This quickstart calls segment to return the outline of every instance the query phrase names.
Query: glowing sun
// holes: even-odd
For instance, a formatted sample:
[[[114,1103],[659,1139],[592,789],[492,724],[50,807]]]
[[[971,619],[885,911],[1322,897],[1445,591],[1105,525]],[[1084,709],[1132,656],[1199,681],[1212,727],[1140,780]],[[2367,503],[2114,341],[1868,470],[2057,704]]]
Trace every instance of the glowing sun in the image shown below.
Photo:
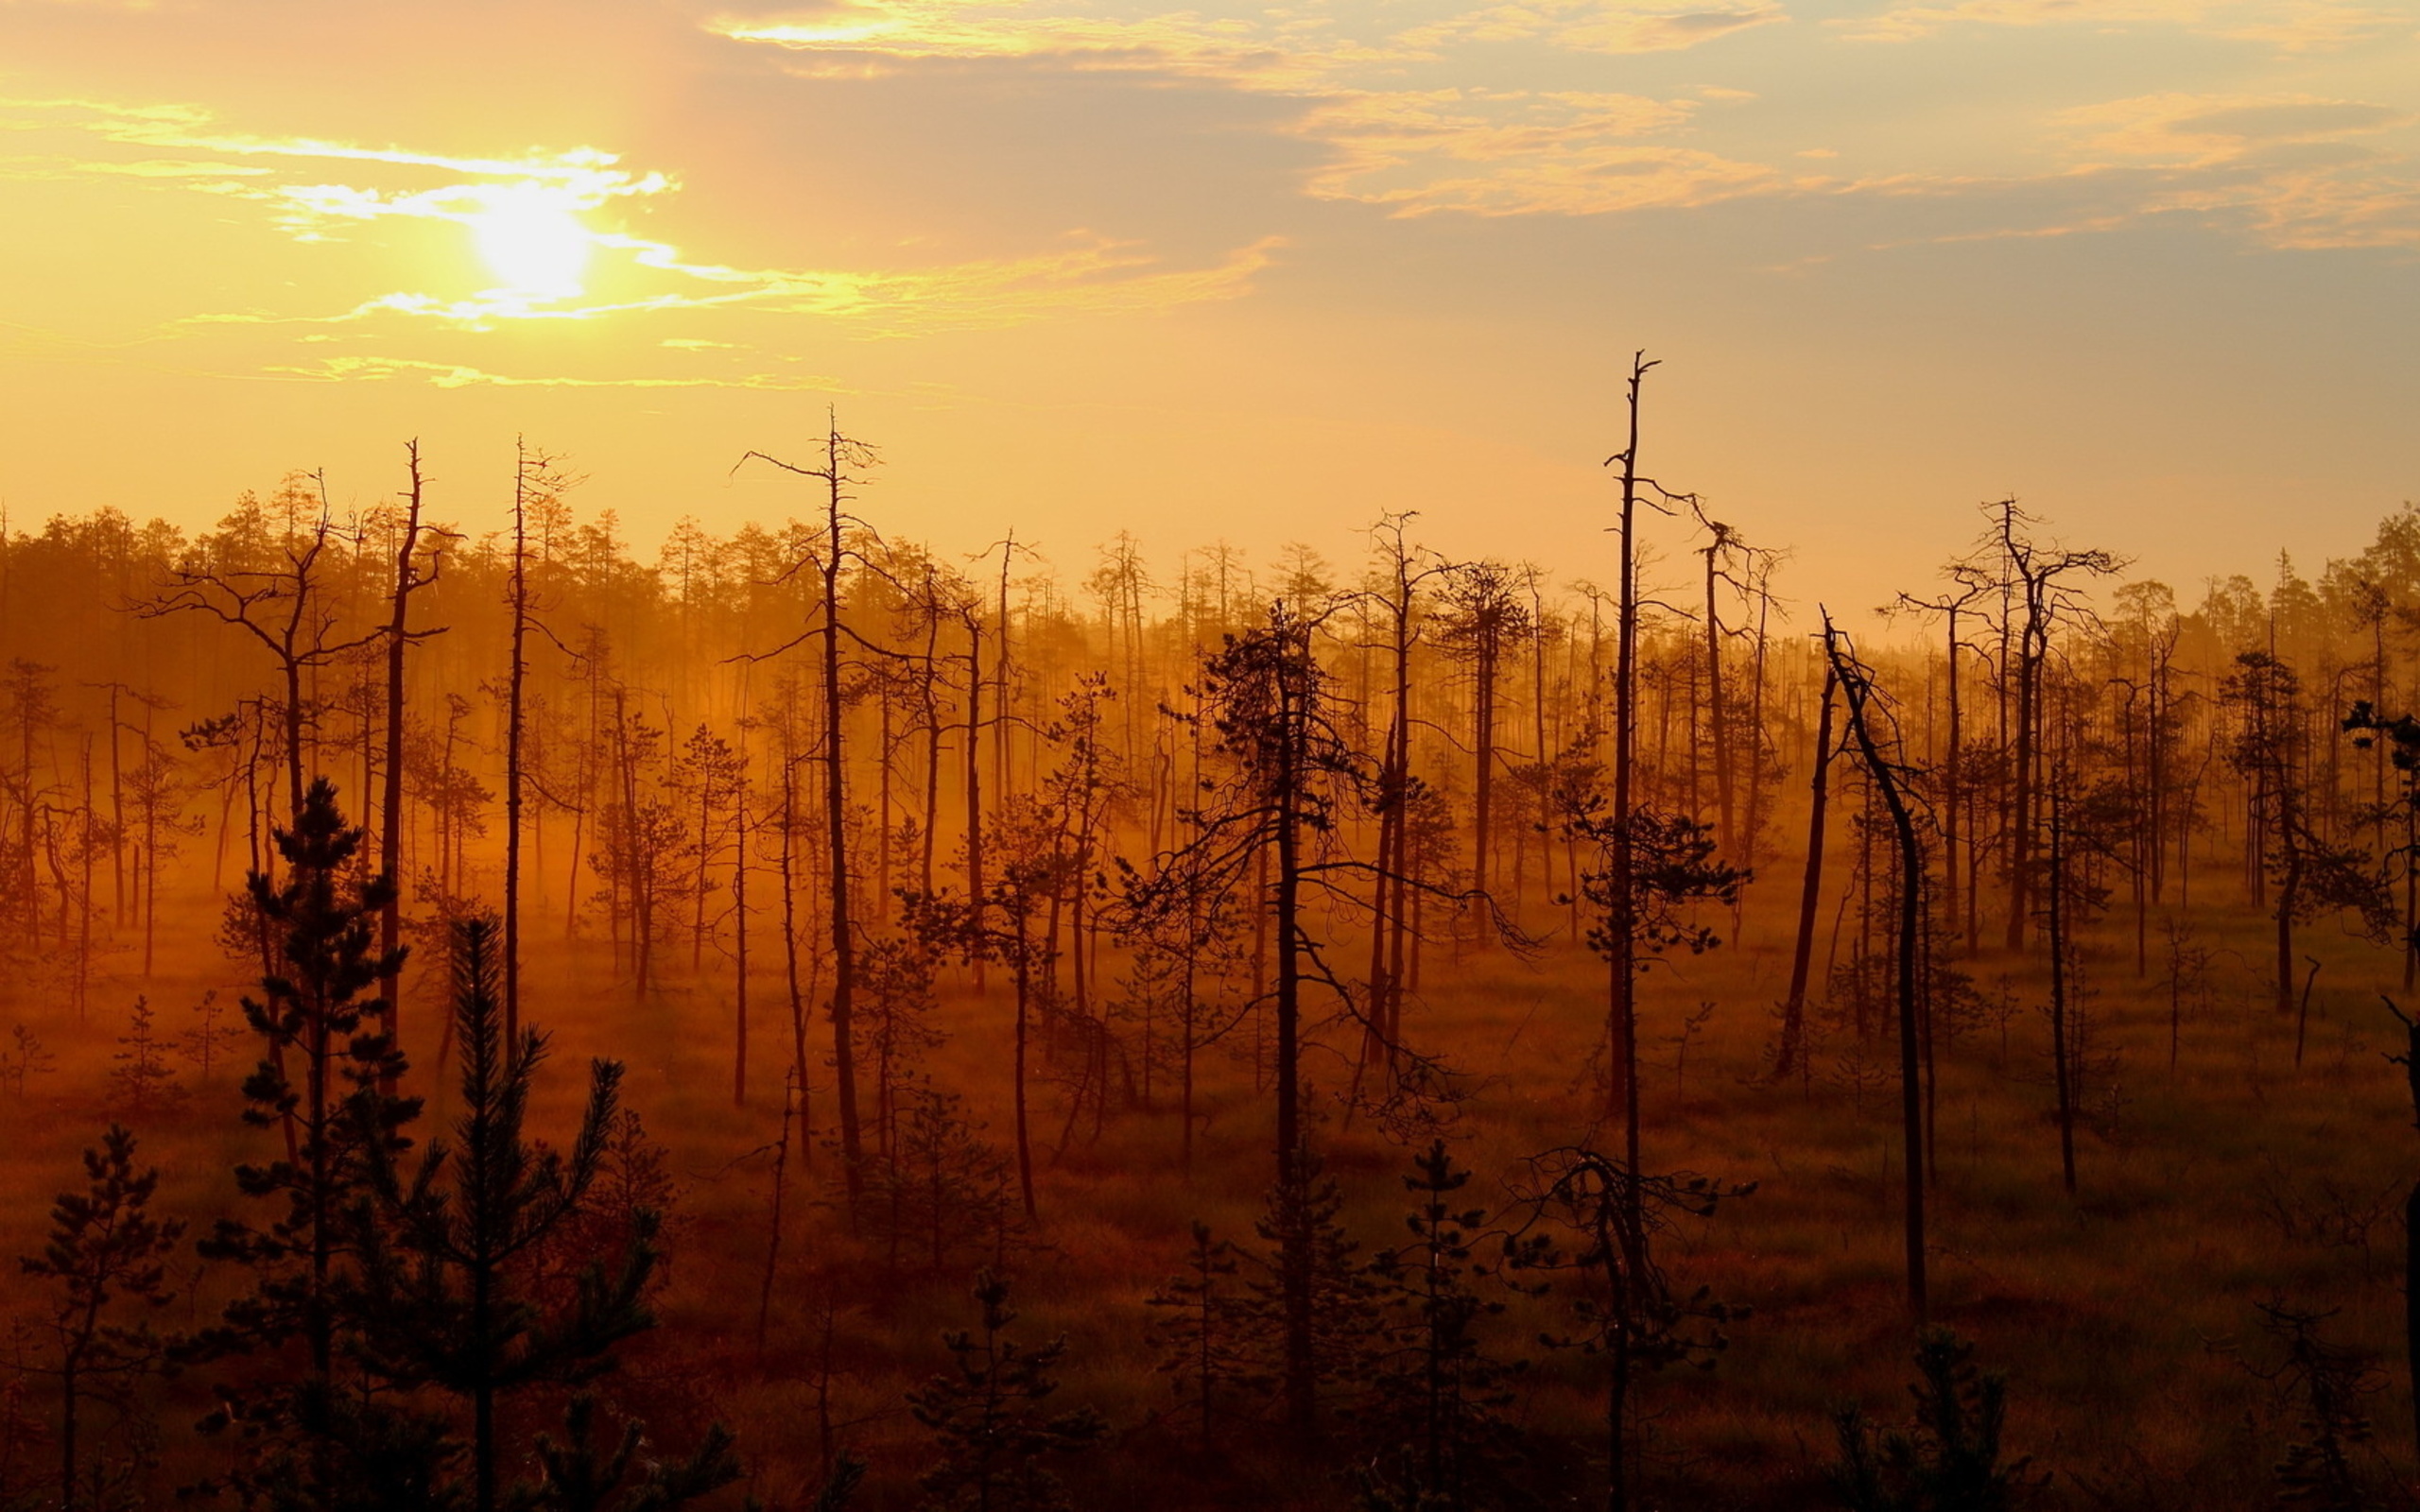
[[[593,243],[592,234],[556,196],[538,186],[521,186],[493,193],[482,209],[467,217],[483,258],[509,290],[530,298],[571,298],[582,293],[582,280]]]

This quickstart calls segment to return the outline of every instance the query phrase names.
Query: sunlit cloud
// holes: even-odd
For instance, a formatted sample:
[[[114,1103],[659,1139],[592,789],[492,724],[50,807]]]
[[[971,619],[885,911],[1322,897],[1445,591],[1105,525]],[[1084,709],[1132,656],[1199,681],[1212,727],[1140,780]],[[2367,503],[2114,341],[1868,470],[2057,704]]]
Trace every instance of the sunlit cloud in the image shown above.
[[[2063,118],[2091,167],[2156,171],[2157,179],[2144,199],[2147,212],[2189,212],[2233,218],[2267,246],[2306,249],[2420,246],[2420,158],[2394,137],[2409,137],[2414,114],[2371,103],[2296,94],[2213,95],[2169,93],[2131,98],[2067,112]]]
[[[192,325],[337,326],[372,324],[393,318],[478,332],[513,319],[571,321],[689,312],[750,311],[848,322],[868,335],[906,335],[944,330],[995,328],[1058,316],[1109,313],[1138,314],[1240,297],[1250,291],[1253,277],[1269,266],[1283,240],[1265,237],[1201,268],[1167,268],[1135,244],[1081,233],[1067,247],[1028,256],[904,270],[752,269],[685,263],[666,244],[621,236],[600,236],[598,244],[634,253],[634,261],[692,280],[681,287],[629,300],[563,301],[533,306],[504,291],[453,300],[405,291],[382,295],[331,315],[220,312],[189,318]],[[666,347],[718,348],[730,343],[678,337],[660,343]]]
[[[1454,212],[1488,216],[1542,214],[1575,215],[1695,205],[1786,186],[1788,180],[1772,168],[1679,146],[1637,140],[1682,127],[1690,117],[1689,106],[1613,94],[1440,92],[1358,94],[1317,107],[1300,123],[1299,130],[1338,149],[1338,158],[1311,179],[1310,191],[1318,197],[1383,205],[1397,216]]]
[[[1685,50],[1739,31],[1788,20],[1779,5],[1754,3],[1690,8],[1631,4],[1605,4],[1599,0],[1518,0],[1514,3],[1488,7],[1399,34],[1393,41],[1400,45],[1428,49],[1458,42],[1495,42],[1540,39],[1566,50],[1613,54],[1639,54]]]
[[[2151,162],[2167,167],[2199,167],[2238,161],[2278,149],[2344,143],[2411,123],[2412,114],[2371,103],[2302,95],[2246,96],[2161,93],[2066,112],[2062,123],[2083,133],[2083,149],[2118,160]]]
[[[223,155],[219,158],[143,159],[118,162],[66,159],[17,163],[14,176],[120,176],[182,181],[197,190],[259,201],[270,207],[272,223],[300,242],[339,240],[353,226],[391,217],[450,222],[465,231],[498,284],[477,298],[485,318],[541,312],[545,305],[579,296],[586,262],[604,235],[580,218],[617,199],[660,196],[678,187],[669,175],[623,170],[614,155],[589,147],[505,158],[462,157],[306,138],[277,139],[217,130],[209,112],[183,106],[124,106],[93,100],[0,100],[0,120],[20,129],[66,129],[113,144]],[[394,188],[349,182],[281,182],[281,162],[318,170],[334,162],[447,179],[424,187]],[[13,165],[0,163],[0,176],[11,176]]]
[[[679,182],[667,173],[626,170],[615,155],[588,147],[508,158],[465,157],[306,139],[280,140],[225,132],[199,110],[60,100],[0,102],[0,125],[65,127],[106,141],[280,161],[280,167],[186,159],[98,163],[65,158],[40,164],[46,175],[126,174],[263,205],[269,224],[299,244],[342,242],[362,226],[382,221],[449,223],[459,229],[494,283],[455,293],[406,288],[372,295],[333,313],[244,310],[199,313],[177,322],[188,331],[214,326],[445,326],[476,333],[510,322],[574,322],[737,310],[847,321],[868,335],[1013,324],[1063,314],[1147,311],[1242,296],[1279,243],[1261,238],[1203,267],[1168,267],[1140,245],[1086,232],[1029,254],[922,268],[834,269],[735,266],[694,256],[672,242],[595,224],[590,217],[616,203],[675,194]],[[421,182],[291,181],[299,173],[321,173],[331,161],[356,163]],[[0,161],[0,177],[30,175]]]
[[[862,0],[856,4],[802,19],[719,19],[709,29],[734,41],[768,44],[807,55],[860,56],[907,61],[1046,60],[1078,70],[1165,73],[1219,79],[1242,87],[1274,91],[1320,90],[1333,84],[1342,67],[1404,60],[1417,55],[1403,48],[1361,43],[1337,35],[1325,19],[1205,19],[1189,12],[1122,18],[1055,15],[1012,3],[957,4],[944,0]]]
[[[2072,26],[2104,30],[2151,26],[2169,26],[2200,34],[2260,43],[2283,52],[2329,51],[2413,28],[2414,19],[2410,10],[2329,0],[1955,0],[1948,4],[1894,5],[1869,16],[1839,19],[1834,24],[1858,39],[1902,42],[1927,37],[1958,26]]]
[[[1686,127],[1694,102],[1668,103],[1615,93],[1405,87],[1407,73],[1449,65],[1456,50],[1474,44],[1529,41],[1567,52],[1640,53],[1680,50],[1788,18],[1780,6],[1752,0],[1691,7],[1616,0],[1514,0],[1361,42],[1347,38],[1330,13],[1260,12],[1249,20],[1172,13],[1124,19],[1055,14],[1035,6],[932,0],[857,0],[798,18],[719,19],[712,29],[735,41],[766,43],[821,59],[877,59],[889,63],[1015,60],[1080,70],[1124,70],[1216,80],[1237,90],[1297,98],[1304,109],[1278,129],[1328,148],[1330,157],[1303,184],[1310,198],[1376,204],[1400,216],[1438,214],[1586,215],[1650,207],[1701,204],[1786,182],[1774,169],[1673,144],[1641,145],[1635,138]],[[1754,99],[1749,92],[1701,86],[1704,99]]]
[[[2190,216],[2259,247],[2277,250],[2420,249],[2420,152],[2413,151],[2415,114],[2370,103],[2301,94],[2220,94],[2163,93],[2073,109],[2055,116],[2050,147],[2060,163],[2045,172],[1999,174],[1910,173],[1842,179],[1819,186],[1830,196],[1936,203],[1945,218],[1967,222],[1945,230],[1872,242],[1870,249],[2095,234],[2120,231],[2153,219]]]
[[[792,391],[844,392],[846,387],[828,376],[752,373],[723,377],[513,375],[493,372],[464,364],[370,356],[332,356],[309,364],[270,366],[264,370],[276,376],[328,382],[419,381],[439,388],[489,387],[587,388],[723,388]]]

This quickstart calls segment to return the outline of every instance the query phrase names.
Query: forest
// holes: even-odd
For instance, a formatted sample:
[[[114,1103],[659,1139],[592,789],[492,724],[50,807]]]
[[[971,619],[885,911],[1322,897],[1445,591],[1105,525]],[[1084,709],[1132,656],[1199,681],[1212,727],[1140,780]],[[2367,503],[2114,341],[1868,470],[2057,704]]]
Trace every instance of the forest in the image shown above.
[[[0,530],[0,1508],[672,1509],[1633,1509],[2392,1508],[2420,1503],[2420,508],[2387,512],[2368,544],[2180,590],[2083,539],[2051,499],[1954,504],[1972,546],[1886,605],[1835,603],[1791,575],[1786,524],[1659,483],[1642,359],[1604,471],[1603,557],[1557,568],[1433,552],[1414,513],[1374,513],[1358,560],[1205,543],[1153,560],[1132,535],[1043,552],[1001,520],[920,543],[888,521],[880,450],[831,420],[731,462],[791,490],[793,518],[723,529],[685,517],[649,552],[533,438],[504,477],[447,476],[412,443],[360,509],[312,472],[242,497],[199,534],[106,508]]]

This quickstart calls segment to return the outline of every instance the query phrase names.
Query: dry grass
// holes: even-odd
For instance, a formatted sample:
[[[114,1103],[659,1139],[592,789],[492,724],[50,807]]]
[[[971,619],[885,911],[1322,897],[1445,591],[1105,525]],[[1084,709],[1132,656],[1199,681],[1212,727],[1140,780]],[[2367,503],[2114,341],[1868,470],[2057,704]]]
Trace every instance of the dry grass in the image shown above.
[[[2400,1351],[2401,1194],[2420,1171],[2420,1148],[2374,988],[2394,967],[2384,952],[2313,930],[2324,971],[2303,1068],[2256,980],[2241,970],[2186,1027],[2179,1067],[2168,1070],[2166,997],[2118,958],[2092,968],[2099,1072],[2074,1200],[2062,1194],[2035,978],[2024,964],[1984,959],[1977,974],[2019,1005],[2006,1027],[1987,1021],[1943,1053],[1930,1249],[1936,1314],[2012,1378],[2011,1444],[2054,1472],[2053,1494],[2070,1505],[2219,1508],[2263,1506],[2292,1407],[2233,1355],[2267,1359],[2255,1304],[2276,1297],[2333,1313],[2331,1335],[2379,1356],[2377,1475],[2409,1477],[2411,1401]],[[1772,923],[1752,919],[1747,945],[1660,971],[1647,988],[1647,1163],[1759,1183],[1667,1251],[1681,1277],[1754,1309],[1716,1372],[1680,1371],[1645,1388],[1651,1505],[1701,1508],[1818,1506],[1835,1402],[1897,1413],[1908,1374],[1892,1050],[1827,1023],[1810,1076],[1775,1087],[1761,1076],[1785,958]],[[539,941],[528,970],[529,1011],[557,1036],[539,1124],[565,1126],[590,1054],[628,1060],[631,1093],[684,1184],[684,1223],[660,1331],[632,1354],[629,1393],[679,1426],[717,1414],[740,1429],[762,1495],[793,1499],[815,1478],[822,1417],[878,1467],[868,1506],[903,1506],[917,1443],[898,1396],[941,1363],[938,1332],[968,1316],[963,1271],[845,1296],[832,1322],[826,1391],[821,1304],[871,1265],[839,1214],[829,1154],[797,1160],[771,1337],[760,1359],[752,1332],[787,1027],[775,980],[756,984],[754,1098],[731,1106],[729,991],[721,981],[677,982],[642,1003],[615,979],[601,945]],[[1343,1505],[1339,1481],[1257,1452],[1203,1467],[1159,1420],[1168,1391],[1151,1371],[1143,1298],[1178,1263],[1190,1221],[1248,1240],[1271,1162],[1251,1070],[1225,1048],[1205,1052],[1201,1155],[1187,1177],[1172,1114],[1126,1112],[1057,1152],[1061,1092],[1037,1093],[1042,1228],[1009,1255],[1028,1332],[1071,1334],[1064,1398],[1101,1405],[1120,1432],[1081,1475],[1088,1505]],[[1454,1134],[1482,1198],[1527,1153],[1590,1135],[1601,972],[1568,954],[1531,971],[1499,954],[1474,959],[1456,981],[1438,960],[1409,1032],[1470,1074]],[[135,991],[146,990],[171,1033],[206,986],[233,999],[242,975],[217,961],[176,957],[148,983],[107,979],[79,1024],[36,979],[0,983],[0,1028],[26,1022],[61,1059],[22,1103],[0,1091],[0,1254],[30,1250],[78,1154],[112,1114],[105,1072]],[[182,1065],[192,1095],[182,1108],[136,1121],[169,1209],[202,1220],[233,1201],[228,1164],[261,1146],[235,1120],[236,1068],[200,1086]],[[1407,1149],[1339,1106],[1342,1059],[1312,1057],[1322,1142],[1366,1246],[1400,1236]],[[1534,1371],[1523,1408],[1549,1503],[1589,1499],[1599,1400],[1588,1362],[1555,1355]],[[982,1003],[955,988],[940,1013],[952,1037],[933,1068],[1007,1143],[1005,994]],[[199,1463],[182,1424],[196,1390],[184,1383],[168,1404],[169,1479]],[[2258,957],[2260,919],[2204,912],[2204,937]],[[1669,1037],[1701,1001],[1719,1005],[1679,1075]],[[1519,1352],[1546,1319],[1525,1302],[1501,1320],[1504,1348]],[[199,938],[211,921],[198,899],[163,920],[163,938]],[[414,1000],[418,1059],[429,1062],[436,1004]],[[203,1316],[231,1279],[202,1275],[186,1316]]]

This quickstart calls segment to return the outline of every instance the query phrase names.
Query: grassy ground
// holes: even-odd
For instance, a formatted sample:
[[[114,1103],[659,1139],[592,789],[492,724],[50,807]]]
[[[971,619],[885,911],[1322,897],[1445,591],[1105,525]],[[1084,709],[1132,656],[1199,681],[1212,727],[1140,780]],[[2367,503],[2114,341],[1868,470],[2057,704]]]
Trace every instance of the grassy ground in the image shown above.
[[[1929,1255],[1935,1314],[2011,1378],[2010,1446],[2052,1473],[2050,1496],[2075,1506],[2231,1508],[2265,1505],[2299,1408],[2269,1371],[2278,1350],[2257,1327],[2264,1300],[2327,1312],[2328,1336],[2379,1359],[2366,1410],[2381,1440],[2360,1453],[2382,1496],[2411,1474],[2411,1399],[2400,1355],[2403,1194],[2420,1168],[2393,1024],[2376,997],[2395,967],[2391,954],[2317,928],[2308,942],[2323,962],[2301,1065],[2258,970],[2223,955],[2205,1001],[2190,1002],[2171,1072],[2167,989],[2113,939],[2086,972],[2092,1039],[2075,1196],[2063,1192],[2039,982],[2031,964],[1986,955],[1970,966],[1989,1010],[1941,1046]],[[1752,918],[1743,944],[1658,970],[1646,987],[1644,1136],[1647,1166],[1756,1182],[1757,1190],[1668,1241],[1676,1279],[1753,1309],[1715,1371],[1677,1370],[1642,1389],[1646,1506],[1772,1508],[1824,1505],[1832,1406],[1855,1399],[1884,1418],[1904,1415],[1910,1333],[1904,1301],[1894,1044],[1821,1014],[1809,1073],[1778,1086],[1762,1075],[1788,960],[1777,924]],[[865,1287],[875,1263],[840,1217],[830,1154],[796,1155],[766,1349],[754,1337],[787,1026],[776,982],[757,982],[753,1096],[732,1106],[730,988],[714,971],[637,1000],[600,944],[538,940],[527,970],[529,1012],[557,1037],[537,1119],[560,1131],[573,1116],[588,1055],[630,1062],[629,1098],[666,1144],[683,1196],[662,1329],[632,1351],[625,1391],[670,1443],[717,1416],[737,1428],[761,1496],[791,1501],[815,1480],[826,1434],[875,1461],[868,1506],[906,1506],[919,1443],[900,1395],[941,1366],[940,1330],[972,1321],[965,1291],[979,1243],[939,1274]],[[1206,1050],[1198,1159],[1187,1174],[1170,1112],[1128,1110],[1056,1147],[1065,1106],[1054,1084],[1037,1092],[1040,1230],[1007,1254],[1027,1336],[1070,1335],[1062,1399],[1099,1406],[1115,1425],[1109,1448],[1071,1472],[1088,1505],[1349,1505],[1336,1462],[1305,1468],[1239,1441],[1216,1464],[1192,1457],[1151,1364],[1143,1298],[1178,1265],[1191,1221],[1245,1241],[1270,1173],[1265,1103],[1235,1048]],[[1598,1134],[1592,1057],[1602,1026],[1602,969],[1554,949],[1532,967],[1495,952],[1454,968],[1438,956],[1408,1033],[1466,1074],[1450,1132],[1477,1202],[1495,1209],[1523,1155]],[[175,1033],[207,986],[233,1000],[242,973],[220,960],[171,953],[144,983],[116,956],[80,1024],[38,975],[0,983],[0,1031],[22,1021],[59,1055],[60,1069],[0,1099],[0,1254],[26,1253],[113,1107],[106,1072],[137,990]],[[237,1120],[234,1067],[204,1084],[182,1062],[187,1100],[131,1120],[165,1174],[162,1205],[200,1221],[234,1204],[228,1165],[263,1146]],[[1365,1246],[1399,1242],[1410,1142],[1342,1108],[1343,1055],[1310,1057],[1320,1143]],[[1538,1363],[1517,1408],[1533,1444],[1532,1482],[1547,1504],[1596,1503],[1600,1381],[1592,1361],[1559,1353]],[[949,987],[933,1070],[1006,1144],[1006,995]],[[192,1380],[170,1388],[161,1486],[208,1462],[182,1427],[201,1399]],[[2204,942],[2260,960],[2264,920],[2205,909],[2195,918]],[[1495,1328],[1507,1352],[1533,1353],[1546,1305],[1516,1299]],[[163,919],[164,940],[206,936],[209,910],[198,900]],[[199,1274],[179,1317],[205,1318],[231,1278]],[[413,1000],[415,1057],[426,1066],[438,1005]],[[1681,1043],[1686,1016],[1708,1002],[1714,1011]]]

